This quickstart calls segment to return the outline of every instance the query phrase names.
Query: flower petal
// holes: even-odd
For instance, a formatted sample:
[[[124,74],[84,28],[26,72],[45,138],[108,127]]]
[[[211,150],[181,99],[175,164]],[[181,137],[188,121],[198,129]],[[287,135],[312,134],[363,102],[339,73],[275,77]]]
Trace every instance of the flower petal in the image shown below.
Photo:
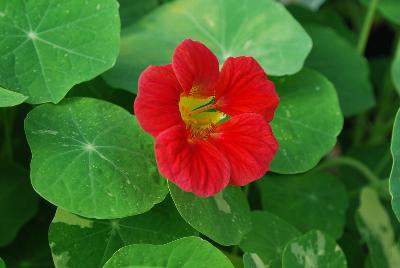
[[[218,80],[219,70],[219,65],[218,60],[216,57],[206,46],[199,42],[187,39],[176,47],[172,60],[172,64],[175,74],[183,89],[186,95],[190,94],[197,96],[213,96],[215,91],[215,86]]]
[[[180,95],[182,91],[173,71],[171,65],[159,66],[151,65],[140,75],[139,82],[138,95],[135,100],[134,107],[135,114],[139,122],[143,129],[155,137],[164,130],[176,125],[183,125],[183,123],[179,109],[179,103]]]
[[[257,63],[255,59],[251,57],[238,57],[234,58],[230,57],[225,62],[222,69],[216,90],[216,98],[217,108],[228,115],[233,116],[243,113],[258,113],[264,116],[269,123],[273,118],[274,112],[277,107],[279,102],[279,98],[275,90],[274,84],[268,78],[261,66]]]
[[[242,186],[260,178],[268,171],[270,163],[278,149],[278,144],[272,132],[271,128],[261,115],[252,113],[247,113],[233,117],[228,121],[217,127],[217,134],[214,138],[214,143],[220,152],[224,154],[231,166],[231,179],[230,184]]]
[[[155,145],[157,163],[159,170],[162,175],[185,191],[194,193],[204,197],[213,195],[221,191],[229,182],[230,170],[230,166],[226,158],[208,141],[197,139],[193,142],[188,140],[188,131],[183,127],[177,126],[169,129],[161,133],[156,139],[156,147]]]

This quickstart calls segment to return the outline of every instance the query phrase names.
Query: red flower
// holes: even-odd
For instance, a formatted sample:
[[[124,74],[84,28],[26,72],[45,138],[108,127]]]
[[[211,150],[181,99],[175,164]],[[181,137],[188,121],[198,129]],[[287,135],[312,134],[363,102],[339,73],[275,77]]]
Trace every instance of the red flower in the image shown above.
[[[279,100],[272,83],[267,77],[261,66],[251,57],[231,57],[227,59],[220,72],[218,59],[207,47],[196,41],[184,40],[175,50],[171,64],[160,66],[149,66],[140,76],[138,94],[134,106],[136,116],[141,126],[156,139],[155,149],[157,164],[161,174],[184,190],[200,196],[208,196],[216,194],[229,184],[242,186],[260,178],[268,171],[270,163],[278,149],[278,145],[269,124],[272,119]]]

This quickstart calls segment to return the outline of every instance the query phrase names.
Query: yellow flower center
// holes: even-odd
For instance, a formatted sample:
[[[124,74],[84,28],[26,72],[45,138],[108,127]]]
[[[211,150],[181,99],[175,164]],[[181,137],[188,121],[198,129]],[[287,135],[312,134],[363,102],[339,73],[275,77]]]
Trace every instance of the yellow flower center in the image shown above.
[[[179,108],[182,118],[185,123],[187,128],[191,131],[192,135],[203,139],[207,139],[214,131],[216,126],[219,122],[225,118],[225,114],[215,109],[214,97],[204,97],[189,95],[190,96],[181,95],[179,103]]]

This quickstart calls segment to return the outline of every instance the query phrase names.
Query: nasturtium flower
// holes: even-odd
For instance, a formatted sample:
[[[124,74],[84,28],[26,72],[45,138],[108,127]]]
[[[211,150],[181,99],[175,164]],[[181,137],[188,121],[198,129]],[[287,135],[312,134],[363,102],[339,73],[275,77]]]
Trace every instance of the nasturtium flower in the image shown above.
[[[155,138],[155,148],[156,160],[160,173],[183,190],[201,196],[211,196],[223,190],[228,184],[242,186],[260,178],[268,171],[270,163],[278,149],[278,145],[269,124],[272,119],[279,100],[273,84],[253,57],[228,57],[220,72],[218,59],[206,46],[199,42],[187,39],[177,46],[174,52],[171,64],[160,66],[150,65],[139,77],[138,94],[134,106],[136,116],[142,128]]]

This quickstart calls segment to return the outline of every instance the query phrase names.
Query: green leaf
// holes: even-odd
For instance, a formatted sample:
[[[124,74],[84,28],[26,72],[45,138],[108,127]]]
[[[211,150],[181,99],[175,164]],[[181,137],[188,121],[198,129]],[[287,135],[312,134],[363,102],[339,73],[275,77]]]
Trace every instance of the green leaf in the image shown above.
[[[313,39],[314,46],[305,64],[305,66],[315,69],[323,74],[335,85],[344,116],[351,116],[365,111],[373,106],[375,102],[373,92],[372,85],[369,79],[369,72],[367,60],[361,56],[350,42],[340,36],[334,31],[329,28],[311,24],[306,26],[307,31]]]
[[[36,214],[38,206],[38,197],[34,192],[29,182],[29,176],[28,172],[18,165],[2,161],[0,164],[1,175],[0,180],[0,246],[4,246],[13,241],[21,227]]]
[[[400,25],[400,1],[396,0],[380,0],[378,1],[378,5],[377,7],[380,12],[385,17],[390,21],[395,24]],[[360,0],[364,5],[368,6],[371,0]]]
[[[246,1],[228,0],[178,0],[166,4],[156,9],[137,23],[124,30],[121,42],[121,51],[115,67],[104,75],[105,80],[113,86],[136,92],[136,84],[132,82],[137,80],[141,72],[150,64],[162,64],[171,63],[172,54],[176,46],[185,39],[189,38],[203,42],[216,54],[222,64],[225,59],[230,56],[242,56],[246,55],[255,57],[269,75],[282,75],[295,73],[301,69],[304,61],[312,46],[311,40],[301,26],[285,9],[282,5],[272,0],[250,0]]]
[[[27,98],[27,97],[19,93],[4,89],[5,88],[0,87],[0,107],[8,107],[15,106],[24,102]]]
[[[335,238],[341,237],[344,228],[346,217],[346,210],[348,205],[347,194],[343,185],[337,178],[328,173],[320,172],[308,172],[310,173],[299,175],[278,175],[268,174],[259,183],[263,208],[285,220],[303,232],[315,229],[321,230]]]
[[[2,258],[0,256],[0,268],[6,268],[6,266]]]
[[[393,82],[395,86],[400,95],[400,41],[397,46],[397,51],[394,60],[392,64],[391,70]]]
[[[114,0],[104,0],[88,1],[74,0],[64,1],[42,0],[29,1],[21,0],[2,0],[0,4],[0,36],[2,36],[2,44],[0,48],[0,84],[28,96],[28,102],[35,104],[47,102],[59,102],[74,85],[93,78],[103,72],[112,67],[118,54],[119,46],[120,23],[118,13],[118,3]]]
[[[238,245],[244,234],[249,232],[251,228],[251,222],[249,206],[245,196],[239,187],[228,187],[222,192],[211,197],[205,198],[199,197],[191,193],[183,191],[173,184],[169,182],[170,193],[181,216],[196,230],[222,245]]]
[[[393,164],[389,180],[389,185],[390,183],[389,189],[392,196],[392,207],[395,214],[400,221],[400,108],[397,113],[393,128],[391,146],[391,151],[393,158]]]
[[[283,253],[282,266],[284,268],[305,268],[303,267],[312,268],[347,268],[346,258],[341,249],[332,238],[322,232],[313,230],[302,236],[294,239],[287,245]]]
[[[163,267],[172,268],[179,267],[202,268],[210,267],[227,268],[233,268],[232,264],[226,256],[208,242],[197,237],[187,237],[169,243],[164,245],[148,245],[144,244],[127,246],[117,251],[104,266],[104,268],[143,267]]]
[[[395,268],[400,267],[400,248],[396,241],[395,235],[389,216],[379,200],[379,196],[373,188],[364,187],[361,192],[360,197],[360,204],[356,216],[356,220],[357,226],[361,235],[367,244],[369,250],[372,267],[379,268]]]
[[[29,113],[25,121],[25,132],[32,152],[31,171],[31,180],[36,191],[50,202],[67,211],[83,216],[93,218],[120,218],[146,212],[164,199],[168,191],[165,180],[159,176],[154,158],[152,138],[142,131],[135,118],[122,108],[107,102],[88,98],[72,98],[66,100],[58,105],[46,104],[37,107]]]
[[[283,173],[287,174],[304,172],[310,169],[316,165],[324,155],[330,151],[336,143],[336,139],[342,128],[343,124],[343,119],[334,87],[326,78],[314,71],[306,69],[293,76],[284,77],[275,79],[275,84],[280,100],[280,104],[275,114],[274,120],[272,122],[272,128],[279,144],[279,150],[271,164],[271,170],[278,173]]]
[[[251,267],[250,263],[256,264],[255,267],[281,268],[281,260],[283,249],[290,240],[302,234],[295,228],[280,218],[266,211],[255,211],[250,214],[252,214],[252,230],[246,235],[240,243],[240,248],[245,252],[249,254],[244,259],[245,263],[245,267]]]
[[[49,229],[49,242],[52,250],[53,258],[57,268],[63,264],[72,267],[101,267],[112,255],[116,251],[122,247],[132,244],[164,244],[185,236],[195,236],[199,234],[184,222],[176,210],[171,198],[157,205],[151,210],[145,214],[114,220],[99,220],[83,218],[58,209]]]

